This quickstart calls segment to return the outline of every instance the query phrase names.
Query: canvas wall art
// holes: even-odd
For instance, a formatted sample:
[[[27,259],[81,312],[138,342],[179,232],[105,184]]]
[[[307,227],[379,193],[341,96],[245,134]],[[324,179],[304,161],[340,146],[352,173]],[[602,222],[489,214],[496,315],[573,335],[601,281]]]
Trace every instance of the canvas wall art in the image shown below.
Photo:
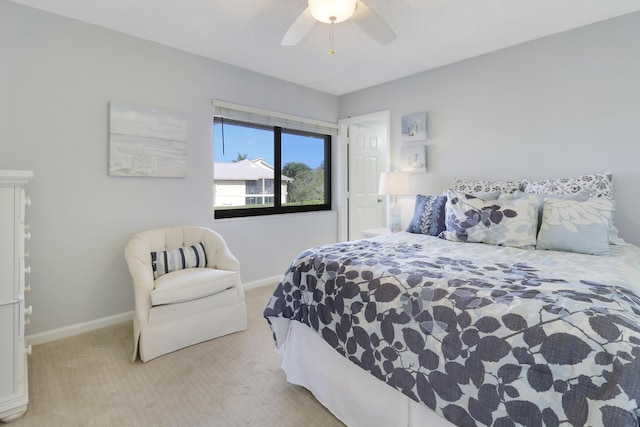
[[[401,164],[404,171],[415,172],[426,172],[427,168],[426,150],[426,146],[422,145],[412,145],[408,146],[404,146],[401,150],[402,160]]]
[[[427,137],[427,115],[426,111],[421,113],[416,113],[402,116],[401,121],[401,132],[403,141],[416,141],[425,140]]]
[[[186,177],[187,161],[187,122],[184,114],[179,112],[115,102],[110,102],[109,159],[109,175],[114,176],[178,177]]]

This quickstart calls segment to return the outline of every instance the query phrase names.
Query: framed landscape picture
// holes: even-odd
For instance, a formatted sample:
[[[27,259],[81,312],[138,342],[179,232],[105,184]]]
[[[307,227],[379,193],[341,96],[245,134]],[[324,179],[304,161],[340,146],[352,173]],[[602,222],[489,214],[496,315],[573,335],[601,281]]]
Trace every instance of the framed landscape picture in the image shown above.
[[[109,156],[109,176],[177,177],[186,177],[187,163],[187,122],[183,113],[116,102],[110,102]]]

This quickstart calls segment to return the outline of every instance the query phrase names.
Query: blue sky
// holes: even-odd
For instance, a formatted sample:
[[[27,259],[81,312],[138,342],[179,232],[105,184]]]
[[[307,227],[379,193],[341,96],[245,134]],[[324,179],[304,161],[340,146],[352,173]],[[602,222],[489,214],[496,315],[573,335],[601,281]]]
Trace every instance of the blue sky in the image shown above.
[[[248,159],[263,157],[267,163],[274,165],[273,140],[273,133],[269,131],[226,124],[224,126],[225,145],[224,156],[222,152],[222,137],[221,126],[217,124],[214,127],[214,163],[228,163],[236,160],[239,154],[246,154]],[[290,162],[302,162],[314,169],[318,167],[324,158],[324,140],[320,138],[314,138],[303,136],[287,134],[282,135],[282,166]]]

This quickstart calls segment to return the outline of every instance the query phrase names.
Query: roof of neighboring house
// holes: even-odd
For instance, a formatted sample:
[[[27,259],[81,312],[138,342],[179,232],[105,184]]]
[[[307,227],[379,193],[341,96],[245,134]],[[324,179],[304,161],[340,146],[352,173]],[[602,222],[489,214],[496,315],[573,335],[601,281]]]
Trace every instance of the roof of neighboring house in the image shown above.
[[[214,163],[214,179],[219,180],[227,180],[231,181],[235,180],[244,181],[249,180],[270,179],[274,179],[274,174],[273,167],[267,163],[261,158],[250,160],[246,159],[230,163]],[[291,183],[292,179],[283,175],[281,179]]]

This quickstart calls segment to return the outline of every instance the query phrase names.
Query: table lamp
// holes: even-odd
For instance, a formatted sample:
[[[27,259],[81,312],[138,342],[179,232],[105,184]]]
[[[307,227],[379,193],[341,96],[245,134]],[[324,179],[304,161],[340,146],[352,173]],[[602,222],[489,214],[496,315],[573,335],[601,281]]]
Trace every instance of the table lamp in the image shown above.
[[[383,195],[392,196],[392,201],[387,218],[387,224],[390,232],[397,232],[402,231],[401,216],[401,208],[397,200],[397,196],[402,195],[408,195],[412,194],[412,177],[410,173],[404,172],[382,172],[380,178],[378,194]]]

